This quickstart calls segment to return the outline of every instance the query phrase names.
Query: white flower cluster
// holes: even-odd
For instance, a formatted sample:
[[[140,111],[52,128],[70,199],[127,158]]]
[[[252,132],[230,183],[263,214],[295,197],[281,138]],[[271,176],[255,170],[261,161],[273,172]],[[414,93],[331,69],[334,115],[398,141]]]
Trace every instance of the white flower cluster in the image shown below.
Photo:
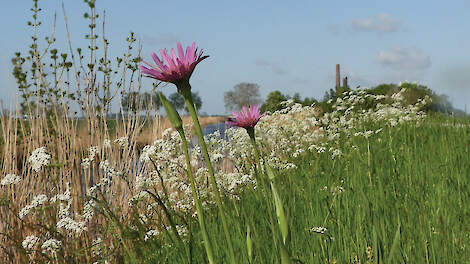
[[[85,222],[77,221],[76,221],[70,217],[64,217],[66,218],[61,218],[57,223],[57,228],[60,229],[64,229],[68,231],[72,232],[72,234],[67,234],[70,236],[74,234],[76,235],[80,235],[84,232],[88,230]]]
[[[291,166],[287,161],[293,157],[298,157],[307,150],[322,153],[327,150],[326,145],[328,145],[333,159],[341,157],[339,146],[333,147],[342,134],[347,135],[361,136],[368,138],[375,134],[380,133],[382,129],[364,131],[362,127],[365,122],[386,122],[392,126],[405,122],[418,122],[426,115],[419,110],[428,103],[429,97],[419,101],[415,105],[403,106],[405,89],[389,97],[382,95],[372,95],[363,90],[359,89],[345,93],[344,97],[329,101],[332,105],[333,111],[319,116],[316,106],[303,106],[292,101],[283,102],[287,107],[262,118],[256,127],[257,142],[267,153],[266,162],[271,165],[280,169],[295,168],[295,165]],[[229,151],[237,161],[250,160],[252,152],[248,137],[243,129],[231,128],[226,131],[230,142],[234,142]],[[375,103],[376,107],[372,109],[363,109],[363,104],[369,101]],[[385,99],[393,102],[389,104],[381,103]],[[244,167],[237,163],[237,168]]]
[[[111,141],[108,139],[104,139],[103,142],[103,147],[106,148],[111,148]]]
[[[59,220],[56,224],[57,229],[61,230],[65,230],[71,232],[67,234],[68,236],[77,235],[81,235],[83,232],[88,230],[85,222],[81,221],[76,221],[72,218],[72,214],[70,210],[72,204],[72,200],[70,188],[70,184],[66,182],[66,189],[64,193],[53,196],[50,200],[51,203],[59,202],[59,210],[58,214]]]
[[[309,232],[313,233],[324,234],[326,231],[327,233],[327,228],[325,227],[313,227],[309,229]]]
[[[155,140],[153,144],[145,147],[140,157],[140,161],[148,165],[146,169],[137,174],[135,181],[135,194],[128,202],[133,206],[142,201],[150,202],[147,190],[157,193],[162,197],[168,197],[169,202],[175,210],[188,213],[194,216],[195,212],[191,186],[186,173],[186,161],[181,148],[181,139],[177,131],[168,129],[163,132],[161,139]],[[206,141],[210,157],[215,170],[220,191],[228,194],[233,198],[237,198],[237,192],[240,187],[254,182],[248,174],[236,172],[225,172],[224,168],[229,162],[231,145],[216,132],[206,137]],[[203,206],[206,206],[214,202],[212,188],[208,183],[208,171],[205,165],[199,146],[191,146],[190,153],[193,172]],[[166,195],[161,188],[161,184],[162,178],[166,189]],[[189,127],[185,127],[186,135],[191,135]],[[191,142],[189,137],[187,142]]]
[[[22,243],[22,247],[27,250],[31,250],[39,243],[40,239],[34,235],[29,235],[24,239]]]
[[[60,249],[61,245],[62,245],[61,241],[54,239],[48,239],[43,243],[41,247],[42,251],[44,254],[48,253],[55,254],[58,249]]]
[[[83,168],[87,169],[90,167],[91,163],[95,158],[95,157],[99,152],[100,150],[98,146],[92,146],[88,148],[89,156],[83,159],[81,164]]]
[[[146,242],[149,238],[150,240],[150,237],[158,236],[161,233],[157,230],[148,230],[150,231],[146,232],[146,234],[144,238],[144,239]]]
[[[8,174],[1,180],[0,185],[4,186],[7,185],[14,185],[20,182],[21,180],[22,179],[18,176],[14,174]]]
[[[140,161],[143,162],[147,162],[151,161],[151,158],[153,158],[157,151],[156,147],[152,145],[149,145],[145,146],[140,157]]]
[[[115,138],[114,143],[118,144],[119,147],[123,149],[127,149],[129,145],[129,142],[128,137],[121,137],[116,139]]]
[[[46,147],[40,147],[33,151],[30,156],[28,160],[31,164],[33,170],[37,172],[39,172],[42,166],[46,166],[49,165],[51,157],[46,151]]]
[[[94,257],[98,257],[101,256],[101,251],[102,242],[103,242],[101,238],[99,237],[97,237],[97,238],[93,240],[92,247],[92,253]]]
[[[83,207],[82,217],[84,220],[85,221],[89,222],[93,217],[95,213],[96,202],[93,200],[89,200],[87,201],[86,201]]]
[[[47,195],[41,194],[34,197],[32,202],[28,205],[21,209],[19,213],[19,218],[22,219],[27,215],[29,214],[31,210],[43,204],[48,201]]]
[[[99,165],[99,168],[103,170],[105,176],[108,177],[112,178],[113,177],[117,177],[121,175],[121,173],[114,169],[114,168],[110,163],[108,160],[103,160],[105,161],[101,161]]]

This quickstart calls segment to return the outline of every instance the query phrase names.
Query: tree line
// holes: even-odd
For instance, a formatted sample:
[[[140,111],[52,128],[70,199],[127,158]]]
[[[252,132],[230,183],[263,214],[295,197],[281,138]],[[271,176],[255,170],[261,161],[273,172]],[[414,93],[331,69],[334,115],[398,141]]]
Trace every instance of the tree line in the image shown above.
[[[133,92],[129,92],[124,94],[121,99],[122,111],[129,113],[137,113],[145,109],[150,110],[159,111],[162,106],[162,104],[157,94],[153,93],[146,92],[140,93],[135,91]],[[185,105],[184,98],[178,93],[176,92],[171,94],[168,98],[175,108],[179,111],[183,110],[187,112]],[[202,106],[202,100],[198,93],[199,92],[191,92],[196,109],[200,109]]]

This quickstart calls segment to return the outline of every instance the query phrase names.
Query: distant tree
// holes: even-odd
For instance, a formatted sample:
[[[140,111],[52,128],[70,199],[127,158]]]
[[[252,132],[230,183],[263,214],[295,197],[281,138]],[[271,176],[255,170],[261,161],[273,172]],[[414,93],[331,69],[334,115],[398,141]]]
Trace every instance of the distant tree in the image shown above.
[[[184,97],[183,99],[182,95],[176,92],[174,93],[173,93],[169,96],[169,100],[177,110],[183,110],[183,108],[185,112],[188,112],[186,107],[185,106]],[[196,109],[200,109],[202,106],[202,100],[198,93],[199,92],[191,92],[194,104]]]
[[[306,98],[302,99],[299,93],[295,93],[292,97],[289,95],[284,95],[279,91],[276,90],[268,94],[267,98],[265,102],[261,107],[260,110],[264,112],[265,111],[274,112],[283,109],[284,107],[281,103],[284,101],[291,99],[296,103],[299,103],[305,106],[310,105],[317,102],[318,101],[313,98],[305,97]]]
[[[202,105],[202,100],[198,93],[199,92],[194,92],[196,93],[192,93],[193,102],[195,106],[195,107],[197,110],[201,109]]]
[[[161,108],[162,104],[158,95],[157,94],[153,94],[152,97],[152,106],[153,110],[157,111]]]
[[[225,92],[224,97],[225,106],[228,111],[236,111],[240,110],[243,106],[252,105],[250,104],[257,105],[261,103],[259,89],[259,85],[254,83],[240,83],[236,85],[232,91]]]
[[[171,103],[175,109],[180,110],[182,110],[183,109],[185,104],[184,99],[179,93],[176,92],[171,94],[170,95],[168,98]]]
[[[136,92],[130,92],[125,94],[121,99],[121,103],[123,108],[123,111],[127,112],[131,112],[135,113],[146,110],[154,110],[156,111],[160,109],[161,105],[159,98],[156,94],[152,95],[147,92],[142,93]]]
[[[121,99],[121,101],[122,107],[124,112],[137,112],[137,110],[140,106],[139,107],[141,99],[142,100],[141,96],[139,92],[127,92],[129,93],[125,93]]]
[[[287,97],[281,93],[282,92],[276,90],[268,94],[265,103],[261,106],[260,110],[263,112],[267,111],[274,112],[282,109],[282,105],[281,104],[282,102],[287,100]]]

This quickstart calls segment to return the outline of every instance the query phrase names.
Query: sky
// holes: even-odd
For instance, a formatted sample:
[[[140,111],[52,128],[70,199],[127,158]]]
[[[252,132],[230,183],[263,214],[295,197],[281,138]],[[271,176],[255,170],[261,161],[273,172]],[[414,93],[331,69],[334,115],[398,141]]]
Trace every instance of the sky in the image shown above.
[[[198,92],[203,101],[202,112],[213,114],[226,113],[223,98],[225,93],[241,82],[257,83],[260,87],[261,97],[265,99],[269,92],[276,90],[292,95],[298,92],[303,97],[314,97],[320,100],[326,91],[335,86],[335,64],[341,64],[341,77],[348,76],[350,86],[372,87],[382,83],[397,83],[401,81],[414,81],[427,86],[439,94],[446,93],[455,107],[470,112],[470,22],[468,18],[470,0],[452,1],[309,1],[305,0],[289,1],[233,1],[137,0],[131,1],[97,0],[97,8],[99,15],[106,11],[106,35],[110,42],[109,52],[112,57],[121,56],[126,48],[125,38],[133,31],[142,45],[142,55],[145,60],[150,60],[150,53],[163,48],[170,49],[179,41],[184,45],[190,45],[193,41],[210,57],[198,65],[191,79],[192,90]],[[5,2],[0,11],[0,23],[2,30],[0,41],[0,97],[5,105],[18,103],[19,95],[12,73],[11,58],[16,51],[26,52],[30,43],[31,30],[25,23],[31,19],[32,1],[26,0],[12,1],[0,0]],[[54,13],[57,12],[56,39],[55,47],[60,50],[67,51],[63,16],[61,5],[65,5],[73,45],[85,49],[88,45],[84,38],[87,33],[87,23],[82,14],[87,11],[87,6],[81,0],[43,0],[38,2],[42,10],[39,17],[43,23],[40,29],[40,39],[44,45],[44,37],[50,34]],[[173,85],[162,88],[166,94],[176,91]],[[142,90],[150,91],[152,87],[150,82],[146,81]],[[102,16],[98,20],[100,34]]]

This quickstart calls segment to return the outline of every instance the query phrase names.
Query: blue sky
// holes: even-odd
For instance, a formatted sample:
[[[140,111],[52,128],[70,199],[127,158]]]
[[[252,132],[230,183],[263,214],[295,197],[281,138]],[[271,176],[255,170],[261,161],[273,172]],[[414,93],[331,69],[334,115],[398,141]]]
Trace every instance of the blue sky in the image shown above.
[[[371,87],[381,83],[397,83],[401,81],[417,81],[428,86],[436,92],[448,94],[455,107],[470,110],[470,23],[468,19],[470,1],[300,1],[157,1],[143,0],[127,1],[97,0],[98,13],[106,9],[106,34],[111,43],[110,52],[113,57],[120,56],[125,48],[125,37],[133,30],[142,42],[144,59],[150,60],[150,52],[174,47],[179,40],[186,46],[194,41],[211,57],[199,64],[191,80],[193,90],[198,91],[203,100],[202,111],[211,114],[225,113],[223,94],[241,82],[253,82],[260,85],[263,99],[271,91],[278,90],[291,95],[298,92],[303,96],[321,98],[326,91],[334,86],[335,63],[341,63],[342,76],[348,76],[351,86]],[[25,25],[31,14],[32,0],[8,1],[0,11],[0,23],[2,27],[2,36],[0,40],[0,98],[9,103],[17,101],[17,90],[11,72],[12,68],[10,60],[15,51],[26,51],[30,41],[30,28]],[[87,10],[85,4],[79,0],[68,1],[42,0],[40,18],[44,22],[41,28],[42,37],[48,35],[51,29],[53,13],[57,10],[56,48],[66,51],[64,26],[61,5],[64,1],[74,46],[86,48],[87,44],[83,37],[87,32],[87,25],[82,15]],[[168,85],[165,89],[169,93],[176,91],[174,87]],[[150,90],[152,86],[146,85],[145,90]]]

